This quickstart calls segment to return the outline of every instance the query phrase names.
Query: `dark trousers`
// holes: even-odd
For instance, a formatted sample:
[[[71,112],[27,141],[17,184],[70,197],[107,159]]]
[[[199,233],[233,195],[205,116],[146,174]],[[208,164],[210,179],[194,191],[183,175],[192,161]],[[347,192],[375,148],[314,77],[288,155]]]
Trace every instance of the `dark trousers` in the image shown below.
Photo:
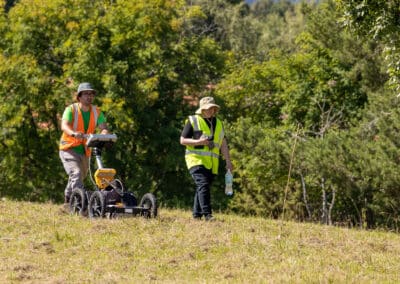
[[[204,166],[194,166],[189,171],[196,185],[196,189],[194,198],[193,213],[193,217],[198,217],[210,215],[212,214],[211,203],[211,196],[210,191],[212,182],[214,177],[211,170],[206,169]]]

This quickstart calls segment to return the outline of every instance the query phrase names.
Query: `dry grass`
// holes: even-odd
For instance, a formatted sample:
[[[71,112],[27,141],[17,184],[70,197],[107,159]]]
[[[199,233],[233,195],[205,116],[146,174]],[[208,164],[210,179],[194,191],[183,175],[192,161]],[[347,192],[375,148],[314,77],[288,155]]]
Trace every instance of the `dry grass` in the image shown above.
[[[245,218],[232,215],[216,214],[217,222],[192,221],[190,212],[185,211],[160,209],[160,218],[149,220],[138,218],[91,220],[62,213],[59,205],[16,202],[2,200],[0,204],[0,283],[137,283],[141,282],[164,283],[353,283],[392,283],[400,280],[400,236],[392,233],[360,231],[308,224],[285,223],[282,229],[280,222],[258,218]]]

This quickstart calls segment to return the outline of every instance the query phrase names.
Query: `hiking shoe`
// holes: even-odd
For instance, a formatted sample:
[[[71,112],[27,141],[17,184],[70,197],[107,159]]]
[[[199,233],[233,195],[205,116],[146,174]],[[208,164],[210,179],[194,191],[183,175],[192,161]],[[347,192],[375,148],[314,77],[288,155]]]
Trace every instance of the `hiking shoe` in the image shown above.
[[[210,214],[208,215],[206,215],[205,218],[206,221],[215,221],[216,219]]]

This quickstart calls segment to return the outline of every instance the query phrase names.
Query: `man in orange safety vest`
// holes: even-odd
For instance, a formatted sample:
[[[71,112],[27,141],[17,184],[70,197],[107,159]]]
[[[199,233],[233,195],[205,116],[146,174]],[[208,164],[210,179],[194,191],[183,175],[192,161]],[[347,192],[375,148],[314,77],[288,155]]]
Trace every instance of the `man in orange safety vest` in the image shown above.
[[[59,150],[59,154],[65,170],[69,177],[67,185],[64,192],[64,202],[68,204],[72,190],[76,188],[83,188],[83,182],[88,173],[90,150],[85,145],[86,140],[84,135],[95,133],[96,128],[100,128],[101,134],[108,134],[106,119],[104,115],[97,106],[92,105],[96,92],[90,83],[85,82],[79,85],[76,98],[77,102],[66,107],[62,117],[61,128],[63,132],[60,141]]]

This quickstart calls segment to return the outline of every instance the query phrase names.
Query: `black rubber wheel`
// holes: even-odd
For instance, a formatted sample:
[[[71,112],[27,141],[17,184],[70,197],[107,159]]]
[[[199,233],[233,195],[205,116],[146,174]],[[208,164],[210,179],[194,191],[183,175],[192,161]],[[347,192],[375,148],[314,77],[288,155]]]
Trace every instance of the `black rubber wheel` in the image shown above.
[[[88,209],[89,217],[92,218],[104,218],[105,216],[105,199],[103,194],[99,191],[94,191],[91,196],[88,205]]]
[[[123,183],[119,180],[118,179],[114,179],[111,183],[112,186],[111,186],[121,197],[124,193],[124,187]]]
[[[139,206],[146,210],[144,210],[142,215],[145,217],[149,218],[153,218],[157,217],[157,201],[155,197],[152,193],[146,193],[142,198],[140,202]]]
[[[72,192],[70,198],[69,205],[70,213],[74,215],[77,215],[86,216],[87,212],[87,202],[85,190],[80,188],[74,188]]]

